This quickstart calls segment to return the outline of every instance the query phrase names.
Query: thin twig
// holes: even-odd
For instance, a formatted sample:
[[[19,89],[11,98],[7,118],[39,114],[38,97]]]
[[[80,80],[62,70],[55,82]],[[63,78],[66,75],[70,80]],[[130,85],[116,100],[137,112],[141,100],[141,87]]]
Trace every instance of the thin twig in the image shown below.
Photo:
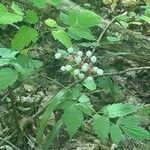
[[[150,70],[150,66],[145,66],[147,67],[139,67],[126,69],[122,71],[116,72],[111,72],[105,73],[101,76],[108,76],[115,75],[119,75],[124,74],[128,72],[142,70]],[[95,75],[97,76],[93,76],[96,77],[101,77],[99,75]]]
[[[39,75],[43,77],[44,77],[44,78],[53,82],[64,88],[65,88],[65,86],[59,82],[49,77],[44,75],[44,74]]]
[[[101,40],[106,32],[110,26],[116,19],[117,18],[113,18],[111,21],[110,23],[109,21],[109,23],[101,33],[96,43],[100,43]],[[96,47],[94,47],[92,51],[92,55],[96,50]]]
[[[11,145],[13,149],[16,150],[22,150],[20,149],[13,144],[7,140],[3,138],[0,137],[0,140],[10,145],[10,147]]]

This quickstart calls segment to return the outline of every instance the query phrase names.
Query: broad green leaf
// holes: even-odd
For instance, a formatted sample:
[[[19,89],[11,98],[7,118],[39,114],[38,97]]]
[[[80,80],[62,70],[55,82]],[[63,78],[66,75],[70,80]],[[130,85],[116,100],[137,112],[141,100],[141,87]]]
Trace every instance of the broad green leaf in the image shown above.
[[[72,106],[72,107],[67,108],[64,112],[63,116],[62,116],[64,124],[66,125],[68,133],[69,133],[70,137],[74,137],[73,136],[82,125],[84,120],[83,114],[76,106]]]
[[[139,108],[138,106],[133,106],[135,105],[129,104],[118,103],[116,104],[109,105],[105,107],[102,109],[104,114],[108,116],[109,118],[122,117],[137,111],[138,107]]]
[[[52,35],[53,35],[55,39],[59,40],[66,48],[68,48],[72,47],[71,39],[69,37],[67,33],[63,30],[58,30],[56,31],[52,31]]]
[[[58,27],[58,25],[56,21],[52,19],[48,18],[50,19],[46,19],[45,22],[46,25],[53,28],[56,27]]]
[[[59,5],[61,1],[64,1],[62,0],[48,0],[46,1],[55,6]]]
[[[45,1],[46,0],[28,0],[29,3],[30,1],[33,5],[33,6],[44,9],[45,7],[46,9],[47,5]]]
[[[89,10],[84,10],[80,11],[74,11],[70,12],[69,16],[68,17],[68,25],[73,26],[77,26],[85,28],[87,28],[95,26],[99,24],[101,19],[98,15],[93,12]]]
[[[51,99],[49,103],[48,102],[46,110],[42,116],[39,127],[37,134],[37,139],[39,143],[42,139],[42,137],[43,135],[48,122],[49,118],[52,114],[56,106],[60,103],[63,98],[63,97],[67,91],[66,89],[60,91],[59,92],[55,97]]]
[[[90,29],[77,26],[73,26],[75,27],[69,27],[68,29],[68,33],[70,36],[71,37],[77,40],[83,38],[89,40],[95,40],[95,39],[90,30]]]
[[[96,89],[96,84],[94,80],[95,79],[90,79],[90,81],[87,77],[84,81],[83,85],[88,89],[91,90],[91,91]]]
[[[29,27],[25,25],[23,25],[15,35],[14,39],[12,41],[12,48],[17,50],[21,50],[26,47],[30,45],[29,44],[33,42],[34,44],[38,39],[38,34],[37,30]]]
[[[110,129],[110,133],[112,140],[112,142],[117,144],[121,141],[122,131],[119,127],[120,126],[118,126],[114,124],[112,125],[111,125]]]
[[[58,120],[60,121],[57,121],[52,129],[49,133],[47,137],[46,136],[46,140],[43,146],[43,150],[48,150],[54,139],[58,134],[60,129],[61,129],[61,128],[63,124],[62,119]]]
[[[0,5],[0,11],[1,11],[7,12],[7,10],[8,12],[7,7],[5,7],[5,4],[4,6],[1,2]]]
[[[82,94],[80,98],[77,100],[81,103],[89,103],[90,102],[90,98],[88,97],[84,94]]]
[[[137,125],[141,123],[142,119],[141,117],[133,115],[129,115],[129,116],[122,117],[117,120],[117,124],[120,126],[124,126],[133,125]]]
[[[0,91],[3,90],[12,85],[15,83],[18,77],[18,74],[16,70],[12,69],[7,67],[8,68],[4,68],[0,69]]]
[[[130,125],[126,126],[121,126],[122,130],[130,137],[137,140],[147,140],[145,139],[149,140],[150,138],[150,133],[143,128],[137,126],[133,126],[132,124],[129,126]]]
[[[24,15],[24,14],[20,6],[14,2],[12,2],[11,9],[14,10],[15,13],[19,15]]]
[[[6,11],[0,10],[0,24],[6,25],[7,24],[11,24],[22,21],[23,19],[22,15],[14,14],[16,13],[11,13]]]
[[[101,142],[106,142],[106,139],[108,139],[109,129],[110,131],[110,125],[109,118],[104,116],[99,116],[101,115],[98,114],[94,115],[93,120],[93,128],[95,132],[95,134],[99,135],[97,136],[103,141]]]
[[[25,19],[28,23],[33,24],[34,24],[38,22],[38,17],[37,13],[32,10],[28,10],[27,12],[26,10],[26,14]]]
[[[0,66],[2,66],[10,63],[10,61],[16,59],[15,57],[18,52],[16,51],[11,51],[10,49],[4,48],[0,48]]]

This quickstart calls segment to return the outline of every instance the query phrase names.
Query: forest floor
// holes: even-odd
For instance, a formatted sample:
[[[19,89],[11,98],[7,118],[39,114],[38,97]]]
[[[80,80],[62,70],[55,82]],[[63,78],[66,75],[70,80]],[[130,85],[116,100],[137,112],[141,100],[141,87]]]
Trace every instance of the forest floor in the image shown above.
[[[32,49],[32,56],[44,61],[44,67],[32,76],[32,80],[24,79],[24,83],[20,85],[18,82],[14,87],[13,91],[16,101],[16,105],[20,128],[22,130],[20,134],[17,133],[16,127],[11,117],[13,112],[11,106],[10,100],[10,96],[7,90],[0,93],[0,137],[4,137],[0,141],[0,149],[5,150],[13,150],[17,149],[15,146],[19,147],[22,150],[38,150],[36,142],[37,122],[37,118],[34,116],[37,115],[38,110],[42,109],[49,100],[62,88],[61,84],[67,86],[71,79],[67,76],[63,76],[59,70],[61,64],[56,63],[56,61],[53,57],[54,53],[53,49],[55,49],[57,44],[53,40],[52,36],[50,36],[50,33],[43,33],[39,41]],[[150,125],[150,71],[148,70],[137,71],[127,72],[126,74],[113,76],[111,78],[114,82],[116,86],[116,93],[118,98],[115,102],[127,102],[135,104],[140,106],[145,104],[144,112],[140,112],[143,116],[144,120],[141,125],[149,131]],[[125,138],[117,147],[109,142],[106,144],[101,143],[98,138],[97,138],[90,133],[87,126],[87,129],[81,129],[76,136],[70,140],[65,130],[61,132],[56,139],[51,149],[56,150],[108,150],[112,149],[121,150],[150,150],[150,142],[146,141],[144,142],[140,142],[132,140],[133,139]],[[125,11],[129,11],[133,9],[137,10],[139,6],[136,8],[129,7],[127,8],[122,5],[117,5],[114,11],[111,10],[110,5],[105,5],[101,2],[96,0],[89,1],[91,0],[73,0],[78,4],[83,7],[89,7],[98,14],[105,17],[107,19],[111,20],[112,16],[119,14]],[[142,65],[138,62],[130,60],[125,57],[118,56],[118,57],[111,55],[110,50],[107,56],[105,52],[102,60],[106,60],[103,65],[108,65],[115,66],[115,68],[119,70],[123,70],[127,68],[138,67]],[[103,93],[101,94],[97,93],[93,93],[93,98],[95,105],[101,104],[102,105],[110,103],[109,98],[110,100],[109,94]],[[141,26],[140,29],[136,26],[131,26],[130,29],[139,32],[143,32],[144,35],[144,30],[149,27]],[[55,18],[58,13],[56,9],[52,7],[50,12],[50,18]],[[54,125],[54,117],[50,118],[49,126]],[[48,18],[49,14],[45,14],[48,16],[44,16],[44,19]],[[102,52],[106,49],[102,49]],[[8,31],[12,29],[8,29]],[[98,31],[94,31],[95,33]]]

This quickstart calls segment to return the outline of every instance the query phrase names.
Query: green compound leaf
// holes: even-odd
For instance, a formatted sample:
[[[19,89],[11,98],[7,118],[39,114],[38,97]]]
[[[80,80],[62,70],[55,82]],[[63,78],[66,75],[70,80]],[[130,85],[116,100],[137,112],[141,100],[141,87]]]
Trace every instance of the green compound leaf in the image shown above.
[[[6,11],[0,10],[0,24],[6,25],[7,24],[11,24],[22,21],[23,20],[23,16],[22,15],[14,14],[16,13],[11,13]]]
[[[113,143],[117,144],[121,141],[122,131],[119,127],[120,126],[118,126],[114,124],[112,125],[111,125],[110,129],[110,133]]]
[[[147,140],[145,139],[149,140],[150,138],[150,133],[143,128],[137,126],[133,126],[131,123],[131,125],[125,126],[121,126],[122,129],[125,133],[126,134],[130,137],[137,140]]]
[[[7,67],[8,68],[4,68],[0,69],[0,91],[5,89],[9,86],[13,85],[16,81],[18,77],[18,74],[16,70],[12,69]]]
[[[68,133],[69,133],[70,137],[74,137],[73,136],[82,125],[84,120],[83,114],[76,106],[72,106],[72,107],[67,108],[64,112],[63,116],[62,116],[64,124],[66,125]]]
[[[109,118],[122,117],[137,111],[138,108],[140,108],[131,104],[128,104],[118,103],[116,104],[109,105],[105,107],[102,109],[104,114],[108,116]]]
[[[98,114],[94,115],[93,120],[93,128],[95,132],[95,134],[99,135],[97,136],[103,141],[101,142],[106,142],[106,139],[108,139],[108,135],[110,130],[110,125],[109,118],[104,116],[99,116],[101,115]]]
[[[0,66],[2,66],[10,63],[10,61],[16,59],[15,57],[18,52],[16,51],[11,51],[10,49],[4,48],[0,48]]]
[[[96,89],[96,84],[94,80],[95,79],[90,79],[90,81],[87,77],[84,81],[83,85],[88,89],[91,90],[91,91]]]
[[[52,31],[52,34],[54,38],[58,40],[67,48],[73,47],[72,46],[71,39],[69,37],[67,33],[63,30],[59,30],[55,31]]]
[[[15,13],[19,15],[24,15],[24,14],[20,6],[14,2],[12,2],[11,9],[14,10]]]
[[[49,119],[49,118],[52,114],[57,105],[61,103],[61,99],[62,100],[64,95],[66,94],[67,90],[66,89],[59,91],[59,92],[54,98],[50,100],[49,104],[47,106],[46,110],[42,116],[42,118],[40,122],[40,125],[38,130],[37,137],[38,142],[41,142],[45,129],[47,125],[47,123]]]
[[[32,42],[35,43],[38,39],[38,34],[37,30],[24,25],[23,25],[15,35],[14,39],[12,41],[12,48],[17,50],[21,50],[26,47],[30,45],[29,44]]]
[[[28,23],[33,24],[37,23],[38,21],[38,17],[37,13],[32,10],[28,10],[26,13],[25,19]]]

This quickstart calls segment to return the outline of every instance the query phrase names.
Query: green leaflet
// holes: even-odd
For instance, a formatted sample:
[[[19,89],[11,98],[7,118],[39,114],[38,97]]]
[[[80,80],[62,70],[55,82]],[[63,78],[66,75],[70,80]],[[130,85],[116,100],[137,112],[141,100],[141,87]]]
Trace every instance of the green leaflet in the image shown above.
[[[119,127],[119,126],[114,124],[112,125],[111,125],[110,129],[110,133],[112,140],[112,142],[117,144],[121,141],[122,131]]]
[[[12,41],[12,48],[17,50],[21,50],[26,47],[30,45],[29,44],[33,42],[34,44],[38,39],[38,34],[37,30],[29,27],[25,25],[23,25],[15,35],[14,39]]]
[[[1,3],[0,4],[0,11],[8,12],[6,11],[8,11],[6,7],[4,7],[6,6]]]
[[[8,68],[4,68],[0,69],[0,91],[7,88],[9,86],[13,85],[16,81],[18,77],[18,74],[16,70],[12,69],[7,67]]]
[[[106,139],[108,139],[109,129],[110,131],[110,125],[109,118],[104,116],[99,116],[101,115],[97,114],[95,116],[94,114],[93,121],[93,128],[95,132],[102,141],[102,142],[106,142]]]
[[[68,25],[71,26],[77,26],[85,28],[89,28],[95,26],[97,26],[100,22],[101,18],[96,14],[93,12],[89,10],[87,10],[77,11],[79,10],[70,12],[70,14],[68,16]]]
[[[137,111],[138,107],[139,108],[138,106],[133,106],[135,105],[129,104],[118,103],[116,104],[109,105],[105,107],[102,109],[104,114],[108,116],[109,118],[122,117]]]
[[[12,64],[18,72],[25,76],[28,75],[30,75],[35,69],[39,69],[41,66],[42,68],[43,62],[35,59],[30,58],[29,56],[24,55],[20,55],[16,60],[12,62]]]
[[[125,126],[121,126],[122,130],[130,137],[137,140],[145,140],[145,139],[149,140],[150,138],[150,133],[143,128],[136,126],[135,126],[131,124],[132,125]]]
[[[83,85],[88,89],[91,90],[91,91],[96,89],[96,84],[94,80],[94,79],[89,80],[87,77],[84,81]]]
[[[60,119],[60,120],[56,122],[54,126],[46,138],[46,140],[43,146],[43,150],[49,150],[49,148],[52,142],[57,135],[58,135],[59,131],[63,124],[62,119]]]
[[[61,90],[54,98],[50,100],[49,104],[47,106],[46,110],[42,116],[42,119],[41,119],[37,135],[37,141],[40,143],[42,139],[46,126],[49,118],[53,112],[56,106],[60,103],[63,98],[63,97],[67,91],[64,89],[65,90]]]
[[[32,10],[28,10],[27,12],[26,10],[26,14],[25,19],[28,23],[33,24],[34,24],[38,22],[38,17],[37,13]]]
[[[90,102],[90,98],[88,97],[84,94],[82,94],[80,98],[77,100],[81,103],[89,103]]]
[[[2,66],[10,63],[10,61],[16,59],[16,57],[15,57],[18,52],[16,51],[11,51],[10,49],[4,48],[0,48],[0,66]]]
[[[83,38],[89,40],[95,40],[95,39],[91,32],[89,28],[85,28],[77,26],[72,26],[74,27],[69,27],[68,29],[68,33],[71,38],[72,36],[72,38],[77,40],[81,38]]]
[[[74,137],[73,136],[82,125],[84,120],[83,114],[74,104],[73,106],[68,108],[65,110],[64,109],[64,113],[62,117],[63,119],[63,121],[67,128],[68,134],[69,132],[70,137]]]
[[[132,125],[139,125],[141,123],[142,119],[141,117],[133,115],[129,115],[129,116],[122,117],[117,120],[117,124],[120,126],[124,126],[125,124],[125,126]]]
[[[45,22],[46,25],[53,28],[56,27],[58,27],[58,25],[56,21],[52,19],[48,18],[50,19],[46,19]]]
[[[73,47],[72,46],[71,39],[69,37],[67,33],[63,30],[59,30],[55,31],[52,31],[52,34],[54,38],[58,40],[67,48]]]
[[[5,11],[1,11],[0,9],[0,24],[6,25],[7,24],[11,24],[22,21],[23,20],[23,16],[22,15],[14,14],[16,13],[12,13]]]

